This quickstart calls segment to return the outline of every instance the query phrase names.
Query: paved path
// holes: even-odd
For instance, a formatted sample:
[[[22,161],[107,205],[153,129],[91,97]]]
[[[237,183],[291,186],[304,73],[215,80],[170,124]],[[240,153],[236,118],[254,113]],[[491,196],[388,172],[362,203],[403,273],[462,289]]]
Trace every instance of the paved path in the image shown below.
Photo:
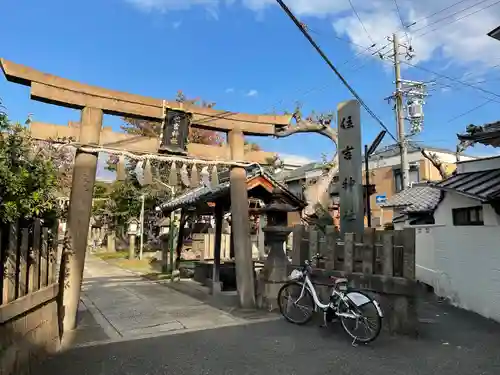
[[[163,286],[143,281],[136,276],[90,257],[87,266],[85,292],[90,309],[100,309],[106,316],[114,332],[115,339],[78,347],[66,351],[46,361],[35,373],[57,375],[66,375],[69,368],[72,375],[159,375],[164,374],[187,375],[321,375],[500,375],[500,324],[431,300],[422,303],[421,316],[427,323],[421,326],[421,336],[418,340],[383,335],[369,346],[354,347],[337,324],[328,329],[320,329],[317,325],[297,326],[278,320],[248,324],[247,320],[235,317]]]
[[[393,338],[383,335],[374,343],[368,346],[352,347],[350,341],[337,325],[328,330],[321,329],[314,325],[304,326],[295,326],[280,320],[276,321],[208,330],[74,349],[48,361],[37,373],[56,375],[66,375],[71,368],[71,375],[159,375],[163,374],[192,375],[399,375],[500,375],[500,327],[465,314],[445,315],[439,314],[435,323],[426,325],[425,334],[418,340],[403,338]]]
[[[82,299],[85,306],[110,339],[126,339],[163,334],[169,332],[212,328],[245,323],[243,320],[186,295],[151,281],[147,281],[128,271],[111,265],[93,256],[88,256],[85,269]]]

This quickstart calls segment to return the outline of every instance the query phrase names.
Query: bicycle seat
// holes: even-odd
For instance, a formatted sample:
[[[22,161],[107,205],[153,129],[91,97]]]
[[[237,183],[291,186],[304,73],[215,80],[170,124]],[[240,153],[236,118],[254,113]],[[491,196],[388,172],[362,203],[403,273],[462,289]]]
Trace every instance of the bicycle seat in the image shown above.
[[[346,283],[348,282],[348,279],[340,277],[330,276],[330,280],[332,280],[335,284]]]

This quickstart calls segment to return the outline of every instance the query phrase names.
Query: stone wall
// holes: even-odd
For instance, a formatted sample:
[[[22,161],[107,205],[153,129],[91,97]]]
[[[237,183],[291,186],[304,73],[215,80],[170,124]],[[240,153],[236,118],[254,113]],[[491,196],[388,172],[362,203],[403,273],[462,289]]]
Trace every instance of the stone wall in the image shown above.
[[[39,361],[58,350],[60,341],[59,331],[58,304],[57,300],[58,292],[58,285],[54,284],[5,305],[0,306],[0,375],[35,375],[34,368]]]

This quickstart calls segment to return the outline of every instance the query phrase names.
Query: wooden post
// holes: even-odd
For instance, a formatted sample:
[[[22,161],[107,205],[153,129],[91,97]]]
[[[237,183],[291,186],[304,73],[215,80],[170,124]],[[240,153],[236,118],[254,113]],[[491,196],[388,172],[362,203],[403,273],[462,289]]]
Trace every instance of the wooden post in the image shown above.
[[[221,291],[220,278],[221,253],[222,235],[223,210],[223,206],[222,202],[216,202],[215,211],[215,230],[214,253],[213,275],[212,282],[212,286],[211,290],[213,294],[215,294]]]
[[[96,176],[98,153],[89,153],[77,150],[75,157],[68,220],[69,234],[69,249],[65,249],[61,267],[67,267],[67,274],[66,287],[62,288],[63,294],[64,317],[63,326],[64,332],[76,328],[76,316],[79,303],[87,245],[87,240],[91,214],[93,190]],[[83,144],[99,144],[103,115],[103,110],[85,106],[81,113],[80,133],[79,142]]]
[[[29,235],[29,229],[24,227],[21,231],[21,244],[19,254],[19,275],[18,294],[20,298],[26,295],[28,291],[28,284],[27,286],[28,278],[28,271],[29,261],[28,257]]]
[[[263,229],[266,225],[266,216],[264,215],[260,215],[259,219],[258,236],[258,242],[259,256],[260,260],[264,260],[266,256],[265,245],[265,241]]]
[[[230,173],[231,222],[232,226],[231,231],[233,235],[236,273],[238,295],[241,307],[246,308],[255,308],[255,300],[254,273],[249,229],[248,194],[246,180],[246,171],[244,167],[236,166],[232,166]],[[231,153],[231,158],[236,161],[244,160],[244,136],[241,130],[235,129],[229,132],[228,137]]]
[[[17,223],[9,226],[8,254],[5,263],[5,267],[3,276],[4,280],[3,285],[3,294],[2,303],[7,303],[13,301],[16,297],[16,277],[17,269],[16,265],[17,261],[17,254],[18,232],[18,227]]]
[[[39,271],[40,263],[40,250],[41,228],[41,224],[39,219],[36,219],[34,224],[33,231],[32,254],[32,262],[29,269],[29,292],[31,293],[38,290],[40,287],[40,269]]]
[[[175,262],[177,269],[180,265],[183,245],[184,243],[184,228],[188,217],[187,216],[186,212],[183,208],[181,211],[180,223],[179,226],[179,231],[177,239],[176,248],[176,260]]]

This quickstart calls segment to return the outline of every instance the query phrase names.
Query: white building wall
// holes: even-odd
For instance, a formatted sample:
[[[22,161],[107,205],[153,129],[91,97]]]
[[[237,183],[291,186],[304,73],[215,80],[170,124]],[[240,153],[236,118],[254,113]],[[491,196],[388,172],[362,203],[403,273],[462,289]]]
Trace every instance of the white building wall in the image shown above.
[[[452,209],[457,208],[461,208],[472,207],[481,205],[480,201],[463,196],[453,192],[445,192],[444,198],[438,206],[434,213],[435,224],[449,225],[453,226],[453,222]],[[500,217],[489,204],[483,204],[483,220],[485,226],[492,226],[496,227],[496,230],[500,231]],[[460,226],[461,227],[454,227],[459,230],[464,227]],[[500,250],[500,242],[499,244],[499,252]]]
[[[498,226],[464,226],[456,227],[449,225],[426,225],[424,226],[415,226],[416,230],[416,276],[418,280],[432,286],[435,292],[439,296],[447,298],[455,305],[493,319],[500,321],[500,231]]]
[[[477,160],[470,161],[466,162],[461,162],[457,163],[457,173],[464,173],[479,172],[491,170],[500,168],[500,156],[495,156],[497,157],[484,158]]]

